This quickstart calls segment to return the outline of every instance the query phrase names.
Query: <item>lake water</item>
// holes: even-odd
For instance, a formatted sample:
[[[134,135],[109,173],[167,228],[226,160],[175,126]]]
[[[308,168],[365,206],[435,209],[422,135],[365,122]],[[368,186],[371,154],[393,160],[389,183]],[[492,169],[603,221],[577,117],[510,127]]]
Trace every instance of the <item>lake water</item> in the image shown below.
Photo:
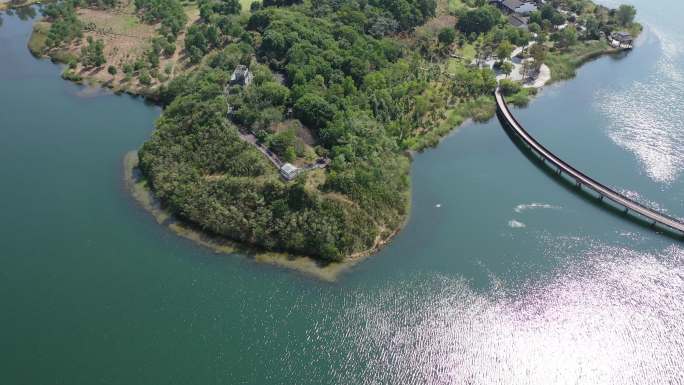
[[[684,262],[682,242],[657,233],[602,206],[545,171],[517,148],[496,120],[462,128],[437,147],[416,157],[413,167],[413,213],[407,226],[391,245],[330,284],[291,271],[259,264],[240,256],[217,255],[180,238],[158,224],[129,197],[123,182],[122,158],[126,152],[142,145],[160,111],[139,99],[89,90],[59,79],[60,67],[32,58],[25,47],[32,21],[4,14],[0,35],[0,298],[0,384],[679,384],[684,383]],[[621,58],[601,58],[581,68],[576,79],[547,88],[528,108],[515,111],[521,122],[548,147],[582,171],[676,217],[684,217],[684,111],[684,27],[677,18],[684,10],[681,2],[637,0],[641,20],[649,26],[633,52]]]

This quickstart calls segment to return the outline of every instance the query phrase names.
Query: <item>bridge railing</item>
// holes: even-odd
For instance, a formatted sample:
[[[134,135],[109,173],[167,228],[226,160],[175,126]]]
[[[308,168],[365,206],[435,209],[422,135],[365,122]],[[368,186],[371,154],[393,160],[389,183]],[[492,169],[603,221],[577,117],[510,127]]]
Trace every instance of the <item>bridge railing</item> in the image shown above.
[[[512,128],[523,141],[537,152],[539,156],[549,161],[561,170],[575,179],[577,183],[588,187],[598,193],[601,197],[605,196],[628,209],[631,209],[647,218],[680,232],[684,234],[684,223],[674,218],[650,208],[623,195],[604,185],[583,173],[559,158],[535,139],[528,133],[512,114],[499,88],[497,88],[495,94],[498,110],[505,120],[505,124]]]

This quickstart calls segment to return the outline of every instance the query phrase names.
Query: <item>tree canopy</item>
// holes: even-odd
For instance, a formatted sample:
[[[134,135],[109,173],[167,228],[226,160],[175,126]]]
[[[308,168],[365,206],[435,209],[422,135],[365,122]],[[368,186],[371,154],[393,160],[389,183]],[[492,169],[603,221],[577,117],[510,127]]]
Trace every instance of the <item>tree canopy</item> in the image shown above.
[[[616,12],[618,21],[622,26],[626,26],[631,24],[634,20],[637,12],[635,7],[631,5],[626,5],[622,4],[624,5],[620,5]]]
[[[495,113],[491,95],[498,84],[493,70],[456,61],[445,64],[449,49],[469,45],[479,59],[497,55],[508,74],[513,68],[506,60],[516,46],[526,46],[533,34],[507,24],[498,9],[479,0],[458,11],[456,25],[433,29],[419,27],[436,14],[435,0],[265,0],[244,13],[237,0],[199,0],[200,19],[186,30],[184,53],[193,67],[159,89],[159,100],[166,106],[153,135],[139,152],[141,169],[159,198],[174,214],[211,233],[271,250],[280,250],[332,260],[368,251],[399,228],[409,212],[409,161],[405,151],[425,148],[465,118],[487,119]],[[573,26],[555,33],[552,24],[564,24],[565,17],[553,7],[545,7],[531,16],[545,39],[550,33],[560,47],[574,45],[579,37]],[[260,151],[276,154],[281,160],[301,165],[325,155],[327,168],[299,175],[292,183],[281,180],[276,169]],[[154,18],[161,14],[160,4],[178,0],[135,0],[142,14]],[[253,76],[251,83],[236,84],[229,79],[238,66],[246,66]],[[537,64],[546,60],[547,50],[540,42],[529,49]],[[518,83],[505,82],[508,94],[522,91]],[[259,148],[244,139],[256,140]]]
[[[473,33],[480,34],[490,31],[494,26],[498,24],[501,19],[501,14],[497,9],[492,6],[485,6],[479,8],[468,10],[459,20],[457,26],[462,33],[469,34]]]

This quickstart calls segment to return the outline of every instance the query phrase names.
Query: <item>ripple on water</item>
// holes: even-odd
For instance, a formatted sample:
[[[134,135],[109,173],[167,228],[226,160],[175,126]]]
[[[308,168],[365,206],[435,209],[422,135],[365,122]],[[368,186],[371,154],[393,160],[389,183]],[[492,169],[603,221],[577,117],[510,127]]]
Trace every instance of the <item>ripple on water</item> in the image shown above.
[[[531,210],[542,209],[548,209],[559,210],[562,208],[561,207],[543,203],[531,203],[527,204],[520,204],[515,207],[514,210],[517,213],[521,213],[525,211]]]
[[[524,223],[513,219],[508,222],[508,226],[515,229],[518,228],[525,228],[526,226]]]
[[[341,346],[315,345],[322,356],[334,356],[335,350],[354,352],[335,364],[328,374],[338,383],[374,384],[379,383],[426,384],[603,384],[684,384],[684,323],[684,249],[673,245],[659,254],[646,254],[616,247],[596,246],[582,255],[583,261],[542,282],[526,285],[513,291],[475,292],[466,281],[451,278],[413,279],[404,283],[402,289],[386,288],[382,293],[349,295],[347,311],[332,321],[332,329],[346,336]],[[317,329],[311,339],[326,341],[326,329]]]

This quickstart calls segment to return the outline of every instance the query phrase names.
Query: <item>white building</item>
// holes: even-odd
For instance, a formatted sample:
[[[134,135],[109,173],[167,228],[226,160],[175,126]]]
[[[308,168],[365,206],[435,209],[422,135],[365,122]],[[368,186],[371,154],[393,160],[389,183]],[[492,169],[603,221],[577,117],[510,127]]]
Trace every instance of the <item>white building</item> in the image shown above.
[[[298,174],[299,173],[299,169],[295,166],[289,163],[285,163],[280,169],[280,172],[283,177],[284,178],[289,181],[290,180],[294,179]]]

